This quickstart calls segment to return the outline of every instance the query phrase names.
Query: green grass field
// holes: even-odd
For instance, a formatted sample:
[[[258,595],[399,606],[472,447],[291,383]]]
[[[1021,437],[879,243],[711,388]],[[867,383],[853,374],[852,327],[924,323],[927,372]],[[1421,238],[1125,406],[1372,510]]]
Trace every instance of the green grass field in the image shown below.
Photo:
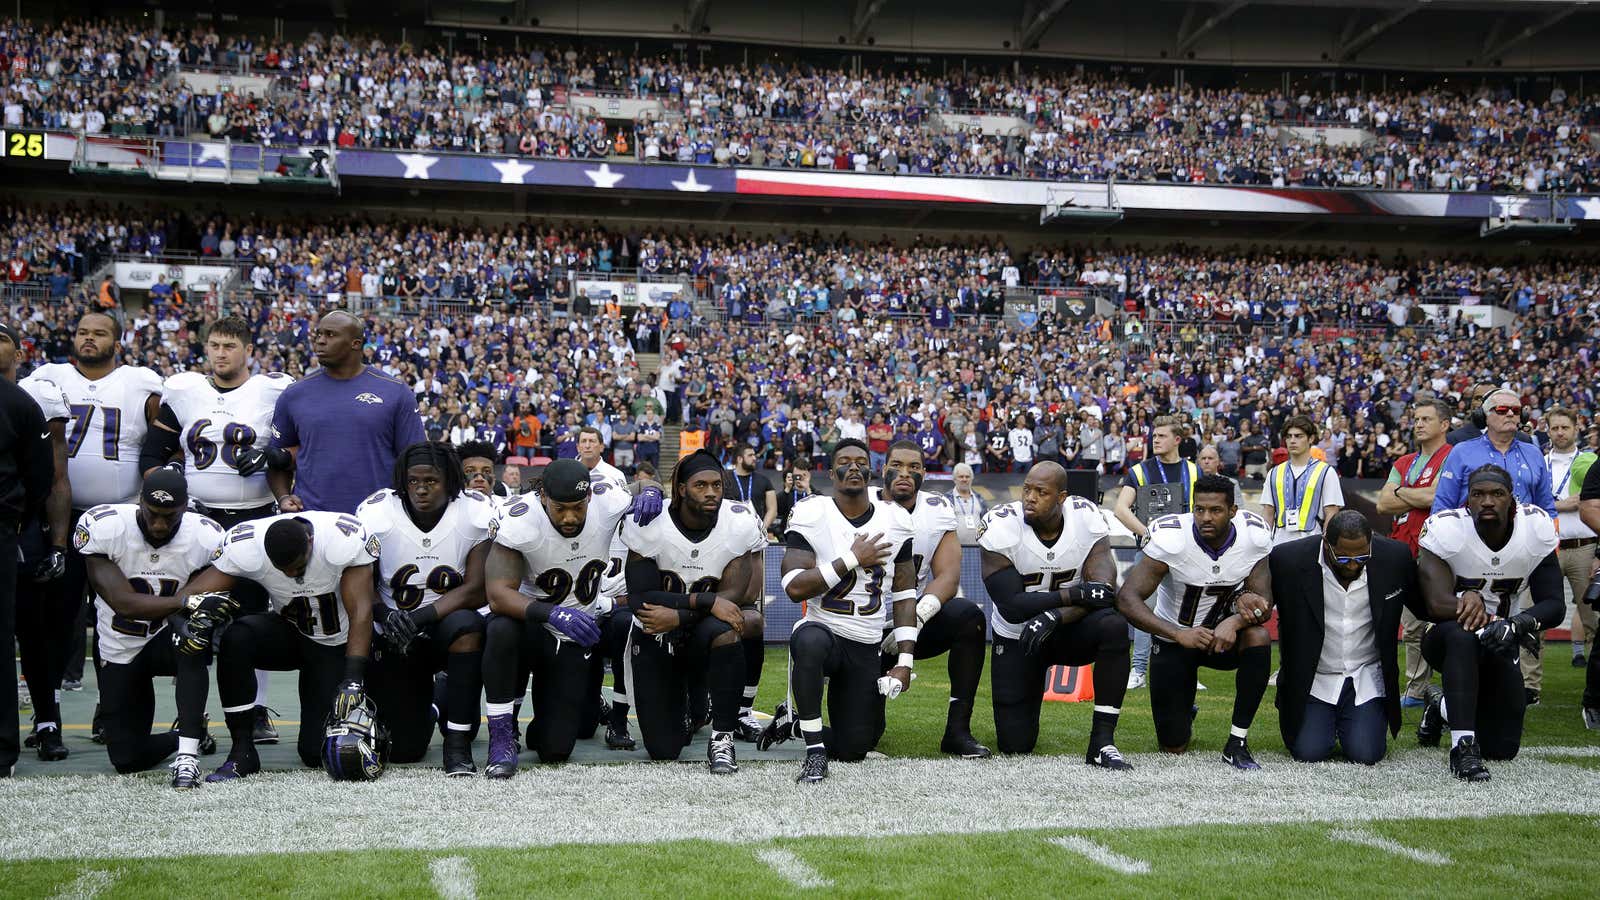
[[[1283,754],[1271,692],[1251,734],[1262,772],[1235,773],[1218,759],[1232,704],[1232,673],[1203,671],[1194,750],[1183,759],[1156,754],[1146,689],[1129,693],[1117,742],[1138,768],[1121,777],[1082,765],[1088,705],[1047,703],[1038,754],[1032,759],[964,762],[937,757],[947,688],[942,659],[922,664],[913,691],[890,704],[883,760],[834,767],[828,784],[793,785],[794,762],[746,762],[733,778],[712,779],[698,758],[682,764],[571,765],[542,769],[528,761],[513,781],[450,780],[424,767],[398,767],[375,784],[334,784],[315,771],[284,772],[180,795],[165,788],[163,775],[26,778],[0,783],[0,858],[7,859],[0,896],[168,896],[184,892],[228,890],[255,896],[351,896],[706,895],[710,893],[963,896],[1164,895],[1251,896],[1594,896],[1592,862],[1600,836],[1600,737],[1582,728],[1578,705],[1583,673],[1569,666],[1566,644],[1548,649],[1543,705],[1529,711],[1523,757],[1491,765],[1494,781],[1469,787],[1449,777],[1443,751],[1415,747],[1413,709],[1383,766],[1296,765]],[[760,706],[770,711],[781,693],[782,650],[771,650]],[[994,738],[985,682],[973,726],[981,741]]]

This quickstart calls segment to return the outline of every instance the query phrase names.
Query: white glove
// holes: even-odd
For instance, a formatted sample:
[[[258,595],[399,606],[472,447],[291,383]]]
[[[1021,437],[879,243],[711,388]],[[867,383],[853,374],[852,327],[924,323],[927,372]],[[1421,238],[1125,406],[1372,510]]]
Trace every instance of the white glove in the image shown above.
[[[615,604],[614,598],[606,596],[600,596],[595,601],[589,612],[596,618],[608,615],[613,612]]]
[[[927,622],[942,610],[943,605],[938,598],[930,594],[925,594],[918,601],[916,607],[916,613],[919,628],[925,626]]]
[[[885,675],[878,678],[877,685],[879,693],[889,700],[895,699],[904,689],[899,680],[889,675]]]

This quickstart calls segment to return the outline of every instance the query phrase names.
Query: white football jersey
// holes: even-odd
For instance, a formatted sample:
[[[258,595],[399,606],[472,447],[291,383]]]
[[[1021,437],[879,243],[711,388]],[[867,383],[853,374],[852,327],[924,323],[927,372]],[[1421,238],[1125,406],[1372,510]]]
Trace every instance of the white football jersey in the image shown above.
[[[208,567],[225,534],[219,524],[195,512],[186,512],[171,539],[159,548],[149,545],[137,523],[138,504],[99,505],[84,512],[73,531],[73,546],[85,556],[96,555],[108,557],[127,578],[134,591],[157,596],[175,596],[195,572]],[[150,640],[166,627],[165,619],[149,621],[125,617],[114,612],[106,600],[95,597],[97,643],[102,660],[122,665],[131,662]]]
[[[915,531],[913,542],[913,561],[918,571],[918,585],[919,595],[932,580],[932,561],[934,553],[945,534],[956,530],[956,517],[954,507],[946,497],[925,491],[918,491],[916,506],[910,511]]]
[[[48,380],[30,377],[18,383],[34,400],[41,409],[46,422],[71,419],[69,405],[64,393],[59,386]]]
[[[267,593],[272,607],[314,642],[328,646],[344,646],[349,631],[340,588],[341,577],[347,568],[375,563],[379,559],[381,544],[377,537],[369,535],[363,523],[353,515],[319,510],[281,515],[238,524],[229,531],[215,564],[220,572],[258,582]],[[288,518],[303,518],[312,524],[312,558],[302,579],[291,578],[273,566],[264,549],[265,534],[276,521]]]
[[[892,544],[886,563],[868,568],[857,567],[835,586],[805,603],[803,621],[818,622],[840,637],[864,643],[879,644],[891,609],[894,562],[904,553],[909,557],[914,530],[911,514],[895,504],[873,498],[867,517],[858,524],[843,516],[832,498],[814,494],[795,505],[790,515],[789,534],[799,534],[812,549],[819,565],[829,565],[851,547],[857,535],[881,534]]]
[[[1233,597],[1257,563],[1271,552],[1273,545],[1272,532],[1263,518],[1252,512],[1240,510],[1231,521],[1231,533],[1220,554],[1214,554],[1196,535],[1193,513],[1164,515],[1152,520],[1149,527],[1150,539],[1143,551],[1145,555],[1166,565],[1169,569],[1157,589],[1156,615],[1166,621],[1184,627],[1214,627],[1234,611]]]
[[[503,505],[491,534],[496,542],[522,554],[528,571],[521,589],[530,598],[595,613],[594,605],[601,596],[599,583],[610,565],[610,544],[631,504],[632,496],[605,481],[591,482],[590,499],[584,527],[576,537],[568,538],[559,533],[544,510],[539,495],[531,495]],[[552,634],[562,638],[558,630],[546,625]]]
[[[374,493],[357,508],[355,515],[380,543],[378,594],[387,607],[410,610],[435,603],[444,594],[464,583],[468,553],[487,539],[494,517],[494,508],[479,491],[465,491],[450,503],[432,531],[422,532],[409,518],[400,495],[389,488]]]
[[[1027,590],[1059,590],[1081,580],[1080,573],[1086,559],[1096,543],[1108,535],[1109,529],[1098,507],[1085,498],[1072,496],[1063,505],[1063,532],[1052,545],[1045,545],[1026,522],[1020,500],[992,508],[984,518],[978,546],[1008,558],[1021,577]],[[1025,622],[1012,622],[1004,617],[996,604],[990,617],[994,633],[1010,639],[1018,639]]]
[[[1419,547],[1430,551],[1447,565],[1455,577],[1454,592],[1458,595],[1470,590],[1480,591],[1489,615],[1508,619],[1529,604],[1527,578],[1548,555],[1556,550],[1559,538],[1553,521],[1543,509],[1529,504],[1518,504],[1515,509],[1511,539],[1500,550],[1492,550],[1484,544],[1469,513],[1463,509],[1446,510],[1430,515],[1419,536]]]
[[[610,540],[610,563],[601,578],[600,595],[613,602],[627,593],[624,566],[628,549],[619,532]],[[622,472],[601,459],[590,472],[590,478],[593,483],[604,483],[631,496],[627,478]]]
[[[205,506],[221,509],[247,509],[266,505],[274,500],[264,472],[243,479],[237,472],[237,455],[248,448],[264,449],[270,445],[272,417],[278,397],[294,380],[283,373],[255,374],[234,390],[218,390],[206,374],[188,371],[168,378],[163,387],[163,401],[173,412],[180,424],[179,436],[185,459],[185,476],[192,496]]]
[[[765,550],[767,543],[760,520],[751,515],[749,505],[724,499],[715,523],[705,538],[695,542],[684,534],[667,510],[643,528],[625,519],[621,532],[626,546],[634,552],[655,561],[661,573],[661,590],[687,594],[719,590],[722,572],[730,562],[751,552]],[[635,618],[634,625],[642,629],[641,623]]]
[[[87,380],[72,363],[41,365],[25,381],[43,380],[59,387],[68,404],[67,448],[69,476],[72,486],[72,506],[76,509],[129,501],[135,497],[142,479],[138,457],[148,426],[144,408],[148,396],[162,394],[161,377],[150,368],[120,365],[98,381]]]

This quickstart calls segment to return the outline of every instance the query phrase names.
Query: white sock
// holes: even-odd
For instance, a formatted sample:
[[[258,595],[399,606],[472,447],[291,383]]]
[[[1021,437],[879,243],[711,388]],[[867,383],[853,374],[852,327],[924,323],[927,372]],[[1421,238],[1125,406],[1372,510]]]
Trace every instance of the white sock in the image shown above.
[[[1475,740],[1475,730],[1462,730],[1460,731],[1452,729],[1451,733],[1452,741],[1452,746],[1457,746],[1464,740],[1471,739]]]
[[[59,730],[58,722],[50,721],[35,722],[35,731],[54,730]]]
[[[486,706],[487,715],[491,717],[502,715],[513,715],[515,704],[510,702],[502,703],[488,702]]]
[[[459,732],[470,732],[473,726],[472,723],[460,723],[452,721],[447,721],[446,726],[447,730]]]
[[[1247,738],[1248,732],[1248,728],[1243,728],[1236,726],[1230,726],[1230,734],[1234,737],[1240,738],[1242,740]]]
[[[1449,719],[1445,697],[1440,697],[1440,715],[1443,722],[1448,723]]]
[[[199,756],[200,739],[180,736],[178,740],[178,756]]]
[[[255,673],[256,677],[257,690],[255,698],[254,705],[260,707],[268,706],[269,671],[257,669]]]
[[[1585,642],[1581,640],[1574,640],[1572,643],[1572,651],[1574,658],[1585,654]]]

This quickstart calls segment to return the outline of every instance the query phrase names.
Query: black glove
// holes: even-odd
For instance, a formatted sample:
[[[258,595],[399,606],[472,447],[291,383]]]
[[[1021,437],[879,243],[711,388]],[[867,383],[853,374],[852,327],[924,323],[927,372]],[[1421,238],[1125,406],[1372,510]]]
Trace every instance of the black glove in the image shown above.
[[[1481,646],[1493,653],[1514,662],[1518,660],[1519,654],[1517,626],[1509,619],[1495,619],[1478,632]]]
[[[1516,638],[1522,647],[1535,654],[1539,653],[1540,639],[1542,630],[1536,617],[1530,612],[1524,611],[1511,617],[1510,622],[1516,631]]]
[[[203,609],[192,611],[187,617],[174,614],[169,620],[174,648],[181,654],[188,656],[200,656],[208,652],[212,647],[214,631],[219,622],[214,616]]]
[[[64,550],[53,547],[39,562],[35,568],[33,575],[34,581],[42,583],[56,580],[64,575],[66,566],[66,554]]]
[[[386,641],[390,647],[398,653],[404,654],[418,633],[418,626],[409,613],[398,609],[388,609],[383,620],[383,630]]]
[[[1053,608],[1033,617],[1024,625],[1019,639],[1024,653],[1031,655],[1039,651],[1061,622],[1061,611]]]
[[[191,595],[185,599],[184,608],[192,614],[198,611],[204,611],[207,615],[217,619],[230,620],[239,611],[239,603],[227,592],[210,592]]]
[[[1111,585],[1102,582],[1082,581],[1067,587],[1067,598],[1070,605],[1091,610],[1105,609],[1113,606],[1115,602],[1115,591]]]
[[[259,449],[252,447],[239,452],[236,458],[235,468],[242,477],[249,477],[267,470],[281,471],[289,469],[292,458],[288,451],[278,448]]]
[[[340,684],[337,690],[333,701],[332,712],[335,717],[342,720],[348,716],[351,710],[361,706],[365,701],[364,684],[358,680],[349,679]]]

